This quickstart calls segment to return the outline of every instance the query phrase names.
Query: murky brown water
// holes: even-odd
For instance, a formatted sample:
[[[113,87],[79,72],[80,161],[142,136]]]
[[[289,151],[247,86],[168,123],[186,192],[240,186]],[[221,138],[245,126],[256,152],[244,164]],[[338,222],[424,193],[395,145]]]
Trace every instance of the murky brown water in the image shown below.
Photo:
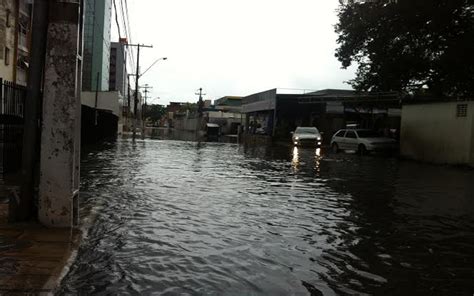
[[[426,165],[383,157],[328,154],[313,149],[273,148],[249,148],[229,144],[147,140],[137,142],[121,141],[100,152],[91,152],[82,162],[82,193],[85,207],[97,214],[97,219],[79,253],[77,261],[64,281],[59,294],[142,295],[355,295],[369,294],[408,295],[472,295],[474,291],[474,170]]]

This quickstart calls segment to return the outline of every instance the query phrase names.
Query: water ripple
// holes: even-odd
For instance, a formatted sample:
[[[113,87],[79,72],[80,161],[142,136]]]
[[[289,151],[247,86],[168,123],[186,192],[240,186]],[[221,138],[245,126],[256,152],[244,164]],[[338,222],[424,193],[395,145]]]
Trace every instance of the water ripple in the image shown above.
[[[97,214],[97,219],[79,253],[78,259],[64,281],[58,294],[143,295],[292,295],[439,294],[471,294],[474,290],[474,183],[473,172],[469,170],[436,167],[399,161],[391,158],[362,157],[351,155],[316,155],[312,149],[256,148],[235,145],[168,141],[139,141],[135,143],[126,140],[110,145],[106,150],[88,152],[82,163],[82,188],[83,210]]]

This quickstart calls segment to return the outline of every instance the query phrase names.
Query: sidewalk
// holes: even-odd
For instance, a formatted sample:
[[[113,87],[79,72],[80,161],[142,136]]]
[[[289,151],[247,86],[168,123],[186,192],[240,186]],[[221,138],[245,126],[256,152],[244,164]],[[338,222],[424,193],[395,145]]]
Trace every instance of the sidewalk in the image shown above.
[[[53,294],[54,290],[58,285],[67,272],[75,257],[81,235],[81,231],[74,229],[55,229],[43,227],[38,223],[23,223],[7,224],[8,216],[8,204],[4,198],[0,195],[0,295],[48,295]]]

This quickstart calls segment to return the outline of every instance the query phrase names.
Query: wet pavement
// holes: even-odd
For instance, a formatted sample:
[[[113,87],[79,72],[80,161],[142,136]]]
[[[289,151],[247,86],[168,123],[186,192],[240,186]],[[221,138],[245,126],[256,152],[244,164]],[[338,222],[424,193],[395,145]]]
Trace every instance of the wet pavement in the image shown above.
[[[98,216],[58,294],[141,295],[355,295],[373,294],[400,295],[473,295],[474,289],[474,171],[469,169],[427,165],[384,156],[361,156],[346,154],[333,154],[310,148],[253,148],[231,144],[149,140],[135,142],[123,140],[84,155],[82,166],[82,198],[85,211]]]

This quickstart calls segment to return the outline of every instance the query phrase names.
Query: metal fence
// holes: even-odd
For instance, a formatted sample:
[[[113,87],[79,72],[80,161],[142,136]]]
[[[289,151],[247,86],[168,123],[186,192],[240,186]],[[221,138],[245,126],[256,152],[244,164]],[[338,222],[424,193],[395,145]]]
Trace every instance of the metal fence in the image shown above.
[[[21,168],[21,162],[24,122],[24,107],[26,95],[26,87],[4,80],[0,78],[0,171],[4,174],[13,174],[19,172]]]

